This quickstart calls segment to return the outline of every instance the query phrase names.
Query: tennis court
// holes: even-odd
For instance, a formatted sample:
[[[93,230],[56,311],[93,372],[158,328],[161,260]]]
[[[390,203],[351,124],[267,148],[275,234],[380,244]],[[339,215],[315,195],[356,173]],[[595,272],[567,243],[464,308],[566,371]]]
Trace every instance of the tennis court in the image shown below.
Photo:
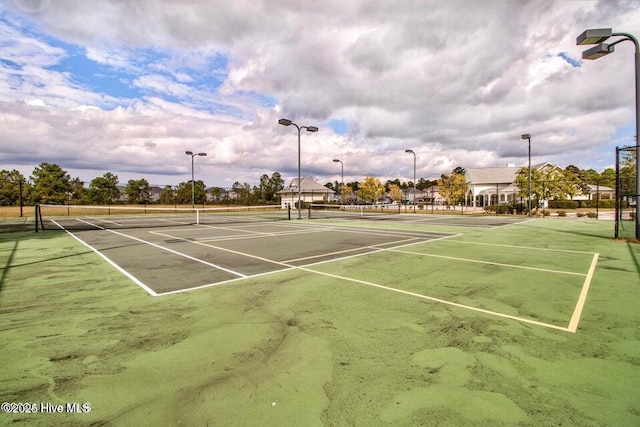
[[[526,218],[428,216],[411,214],[349,216],[331,220],[291,221],[275,221],[244,216],[242,221],[226,213],[206,223],[191,223],[188,218],[177,221],[175,216],[146,216],[118,215],[60,218],[50,220],[60,229],[65,230],[153,296],[173,294],[243,281],[296,269],[350,283],[355,283],[428,301],[553,329],[576,332],[598,257],[597,253],[572,250],[560,250],[464,241],[464,230],[478,228],[490,229],[525,222]],[[355,274],[351,271],[335,274],[355,256],[369,267],[364,272]],[[460,233],[418,230],[415,223],[460,228]],[[449,282],[452,267],[468,276],[452,286]],[[398,264],[407,265],[401,273],[390,274]],[[368,222],[384,217],[384,224]],[[536,287],[519,285],[536,282]],[[532,264],[531,251],[537,252]],[[550,297],[556,303],[547,304]]]
[[[110,216],[106,218],[79,219],[75,218],[58,219],[53,222],[100,255],[152,295],[158,295],[196,289],[311,265],[362,255],[451,236],[446,233],[400,230],[368,229],[353,227],[307,224],[294,221],[267,221],[202,225],[169,223],[167,219],[153,218],[154,221],[162,221],[162,227],[142,227],[139,222],[146,219]],[[136,227],[124,230],[121,225],[134,223]],[[118,229],[104,228],[108,221],[110,225],[116,225]],[[81,222],[85,229],[77,230],[77,221]],[[88,224],[92,224],[94,229],[86,229]]]
[[[634,392],[638,382],[637,293],[640,254],[636,246],[610,240],[610,223],[592,220],[528,220],[500,226],[481,221],[503,218],[464,218],[465,226],[410,222],[412,213],[383,220],[240,220],[236,217],[205,224],[172,216],[137,217],[112,215],[46,217],[44,233],[22,232],[0,234],[0,248],[8,259],[0,283],[0,308],[9,326],[1,331],[4,401],[90,402],[90,414],[8,414],[8,422],[72,424],[143,424],[290,425],[559,425],[636,425],[638,405]]]

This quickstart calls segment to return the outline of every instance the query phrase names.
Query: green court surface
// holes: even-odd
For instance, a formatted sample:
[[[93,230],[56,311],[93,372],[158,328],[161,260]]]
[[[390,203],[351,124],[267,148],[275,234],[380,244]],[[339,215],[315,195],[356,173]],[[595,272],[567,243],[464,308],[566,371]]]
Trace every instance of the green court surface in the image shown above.
[[[465,426],[640,425],[640,402],[636,397],[640,376],[640,245],[611,240],[612,222],[581,219],[537,219],[530,221],[445,220],[417,221],[402,215],[399,220],[372,221],[308,220],[285,222],[125,230],[0,232],[1,275],[0,280],[0,401],[12,403],[0,416],[0,425],[92,425]]]

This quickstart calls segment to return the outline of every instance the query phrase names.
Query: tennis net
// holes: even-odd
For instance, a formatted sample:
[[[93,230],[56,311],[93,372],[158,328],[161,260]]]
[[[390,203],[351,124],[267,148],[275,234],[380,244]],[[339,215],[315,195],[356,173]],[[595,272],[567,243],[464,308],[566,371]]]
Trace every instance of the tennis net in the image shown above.
[[[320,204],[310,204],[308,211],[308,219],[374,219],[388,219],[390,215],[400,213],[400,205],[387,205],[383,204],[373,205],[342,205]]]
[[[190,225],[212,225],[286,220],[290,219],[290,209],[284,209],[278,205],[238,207],[240,206],[200,208],[137,206],[105,206],[59,205],[41,204],[36,206],[36,222],[42,230],[49,229],[83,230],[170,227]]]

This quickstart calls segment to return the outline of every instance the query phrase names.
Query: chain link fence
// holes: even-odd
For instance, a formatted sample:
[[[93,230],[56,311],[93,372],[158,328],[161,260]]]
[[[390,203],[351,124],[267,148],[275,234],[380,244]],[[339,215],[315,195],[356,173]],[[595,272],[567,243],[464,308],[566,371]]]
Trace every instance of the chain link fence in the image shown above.
[[[637,146],[620,148],[616,146],[616,192],[615,215],[615,238],[628,238],[630,239],[638,237],[636,233],[636,222],[638,193],[636,177],[638,155],[637,154]]]

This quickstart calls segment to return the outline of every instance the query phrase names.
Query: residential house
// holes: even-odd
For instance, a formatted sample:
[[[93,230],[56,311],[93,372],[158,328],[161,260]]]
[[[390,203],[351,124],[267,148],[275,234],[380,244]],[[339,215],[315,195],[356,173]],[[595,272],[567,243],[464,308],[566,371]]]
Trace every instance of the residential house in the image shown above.
[[[466,168],[465,175],[468,188],[466,198],[468,206],[479,207],[504,203],[513,203],[518,200],[519,189],[515,184],[517,172],[521,169],[518,167],[509,166],[505,167],[475,168]]]
[[[521,167],[508,166],[501,168],[471,168],[467,169],[465,175],[468,187],[467,198],[467,204],[474,207],[482,207],[488,205],[493,205],[506,203],[515,204],[520,202],[524,202],[519,195],[520,191],[516,184],[516,176]],[[571,197],[574,200],[592,200],[597,192],[601,195],[601,198],[614,198],[614,189],[602,186],[598,188],[592,185],[588,185],[589,189],[588,193]],[[536,170],[547,176],[562,173],[562,169],[558,166],[549,162],[545,162],[536,165],[532,165],[532,169]],[[542,201],[543,208],[547,206],[547,201]]]
[[[577,195],[579,196],[574,196],[572,200],[596,200],[597,195],[598,193],[600,199],[615,199],[615,189],[609,187],[603,186],[598,186],[589,184],[587,185],[589,192],[585,194]]]
[[[334,195],[334,191],[328,188],[309,177],[302,177],[300,186],[298,186],[298,179],[295,177],[289,185],[279,192],[281,196],[281,205],[284,210],[288,207],[297,208],[298,198],[300,191],[300,199],[302,203],[326,202],[333,199]]]

